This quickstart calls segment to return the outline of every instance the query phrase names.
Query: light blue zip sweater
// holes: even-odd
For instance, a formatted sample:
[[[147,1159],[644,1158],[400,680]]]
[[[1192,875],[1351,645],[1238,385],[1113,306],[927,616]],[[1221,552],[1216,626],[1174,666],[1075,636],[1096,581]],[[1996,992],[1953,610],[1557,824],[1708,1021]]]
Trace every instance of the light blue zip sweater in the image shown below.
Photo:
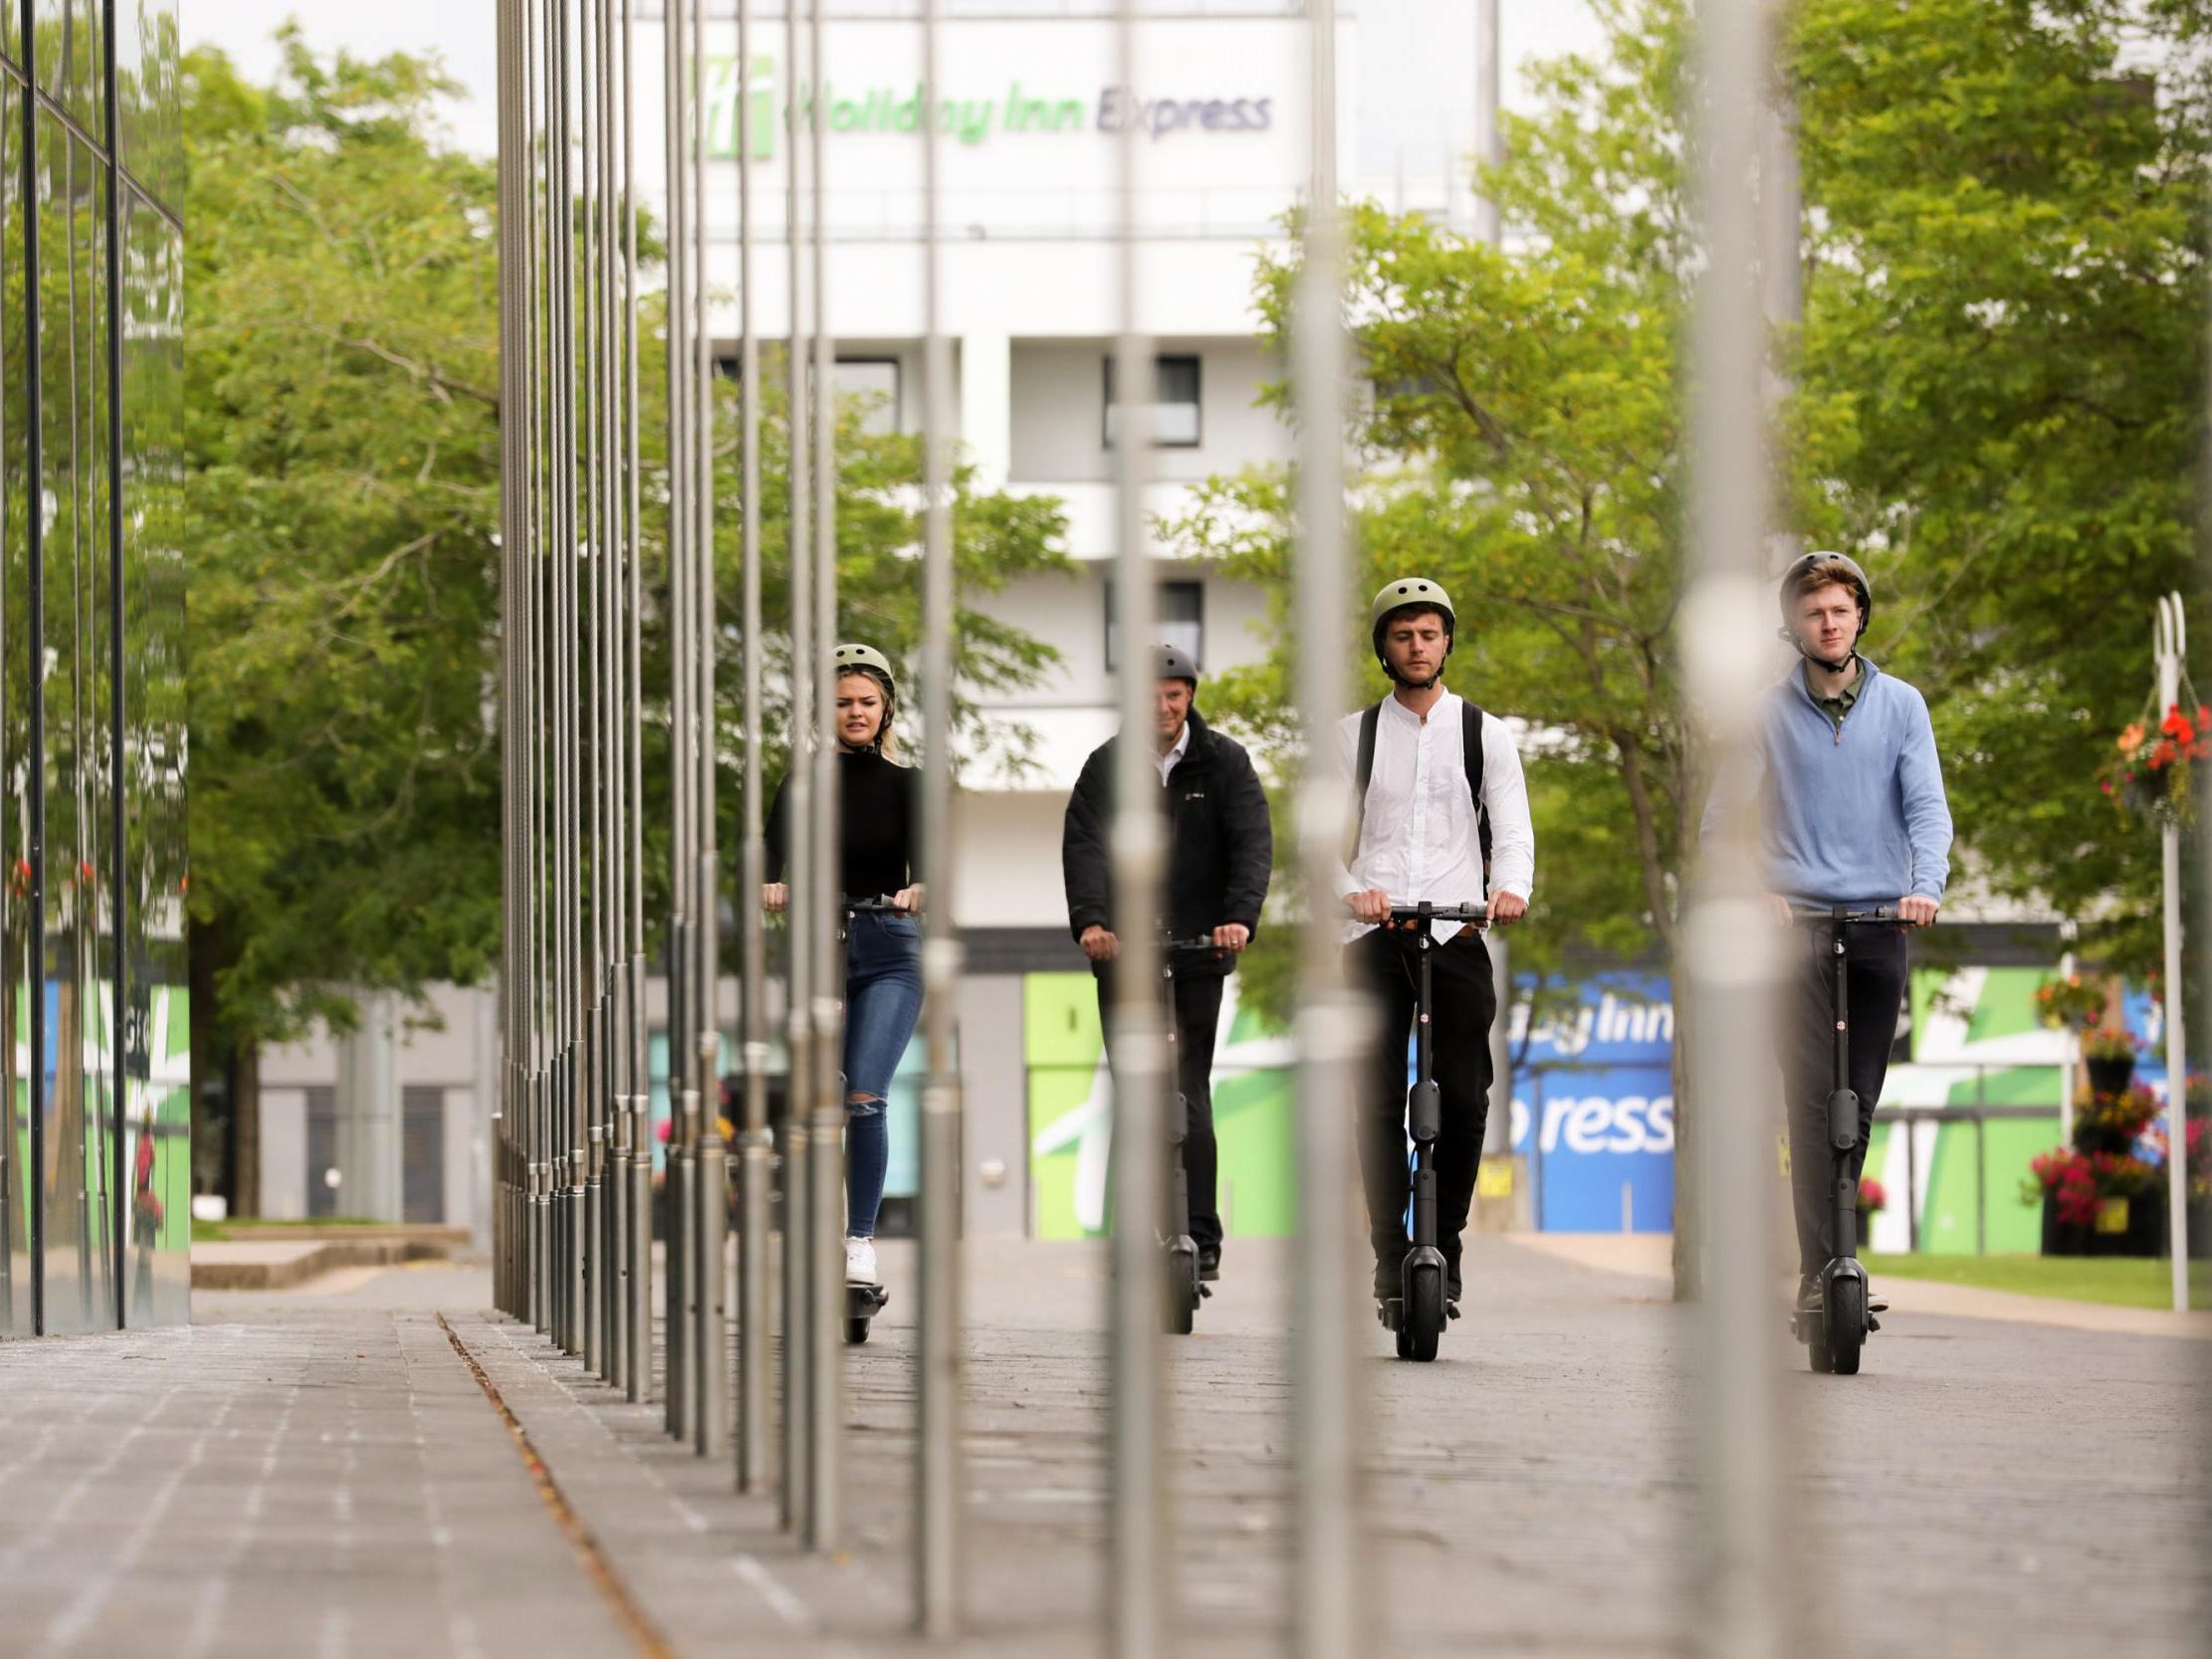
[[[1750,789],[1759,794],[1764,880],[1768,890],[1807,907],[1886,905],[1906,895],[1943,898],[1952,830],[1930,720],[1921,693],[1862,656],[1856,701],[1839,728],[1810,695],[1801,663],[1762,697],[1762,735],[1753,761],[1712,791],[1701,833],[1709,843],[1728,803]]]

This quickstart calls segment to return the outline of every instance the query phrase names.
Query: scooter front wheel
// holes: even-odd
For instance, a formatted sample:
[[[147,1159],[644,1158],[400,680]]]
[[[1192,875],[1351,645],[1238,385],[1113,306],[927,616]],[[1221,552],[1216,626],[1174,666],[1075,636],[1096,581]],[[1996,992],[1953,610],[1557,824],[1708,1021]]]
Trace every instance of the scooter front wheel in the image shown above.
[[[1445,1319],[1443,1277],[1440,1271],[1431,1268],[1412,1273],[1402,1335],[1405,1356],[1418,1362],[1429,1362],[1436,1358]]]

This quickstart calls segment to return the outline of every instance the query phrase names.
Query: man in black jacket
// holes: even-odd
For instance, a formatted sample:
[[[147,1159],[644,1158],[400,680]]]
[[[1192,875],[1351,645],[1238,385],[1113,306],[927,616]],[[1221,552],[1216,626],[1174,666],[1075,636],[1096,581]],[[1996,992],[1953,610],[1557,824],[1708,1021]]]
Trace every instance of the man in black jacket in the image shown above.
[[[1154,746],[1169,823],[1165,921],[1175,937],[1212,936],[1214,950],[1179,952],[1174,963],[1179,1083],[1189,1108],[1186,1158],[1193,1237],[1199,1248],[1202,1278],[1217,1280],[1222,1236],[1217,1197],[1217,1152],[1213,1123],[1210,1080],[1224,978],[1255,933],[1271,870],[1271,833],[1266,799],[1242,745],[1209,727],[1194,706],[1200,669],[1186,652],[1161,645],[1154,655],[1159,682]],[[1072,933],[1097,974],[1102,1023],[1110,1022],[1118,927],[1150,926],[1153,919],[1118,916],[1113,898],[1107,846],[1117,737],[1089,755],[1067,806],[1063,835],[1063,874]]]

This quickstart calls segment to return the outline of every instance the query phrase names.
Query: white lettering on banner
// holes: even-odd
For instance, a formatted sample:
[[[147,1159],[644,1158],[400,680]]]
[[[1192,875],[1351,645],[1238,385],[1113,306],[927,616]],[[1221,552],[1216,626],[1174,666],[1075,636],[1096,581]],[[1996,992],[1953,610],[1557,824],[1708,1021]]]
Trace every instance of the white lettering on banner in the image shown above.
[[[1527,1003],[1516,1003],[1510,1015],[1509,1040],[1517,1046],[1526,1039],[1549,1048],[1559,1058],[1577,1058],[1593,1045],[1653,1047],[1671,1045],[1675,1021],[1671,1002],[1621,996],[1607,989],[1594,1007],[1586,1004],[1548,1014],[1529,1032]]]
[[[1555,1096],[1546,1099],[1537,1148],[1546,1155],[1564,1149],[1573,1155],[1603,1152],[1664,1154],[1674,1150],[1671,1097],[1627,1096],[1617,1100],[1600,1097]],[[1515,1149],[1527,1149],[1531,1113],[1528,1104],[1516,1097],[1511,1108],[1511,1143]]]

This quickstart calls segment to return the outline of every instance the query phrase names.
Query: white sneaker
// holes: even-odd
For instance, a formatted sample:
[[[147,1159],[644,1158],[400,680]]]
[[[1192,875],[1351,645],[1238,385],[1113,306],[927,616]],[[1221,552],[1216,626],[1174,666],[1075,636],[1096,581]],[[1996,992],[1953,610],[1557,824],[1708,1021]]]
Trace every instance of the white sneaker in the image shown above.
[[[879,1278],[874,1241],[868,1238],[848,1237],[845,1242],[846,1280],[848,1284],[879,1285]]]

